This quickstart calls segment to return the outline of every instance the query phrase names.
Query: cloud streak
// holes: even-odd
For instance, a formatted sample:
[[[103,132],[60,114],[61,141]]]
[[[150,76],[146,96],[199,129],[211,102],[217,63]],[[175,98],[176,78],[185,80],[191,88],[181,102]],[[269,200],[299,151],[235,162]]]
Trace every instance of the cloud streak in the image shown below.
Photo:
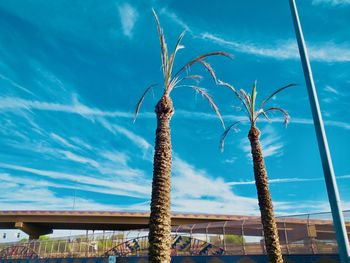
[[[78,180],[77,188],[86,191],[116,195],[122,195],[131,197],[142,198],[147,198],[150,192],[149,188],[145,182],[140,185],[136,182],[127,181],[123,181],[121,177],[117,178],[115,177],[111,178],[105,175],[104,177],[99,178],[95,178],[91,176],[61,172],[39,169],[23,166],[4,163],[0,163],[0,167],[10,170],[29,174],[33,174],[41,177],[46,178],[57,180],[65,180],[69,182],[75,184]],[[138,182],[142,181],[142,178],[138,178]]]
[[[311,178],[301,178],[295,177],[293,178],[283,178],[269,179],[269,184],[289,183],[307,182],[322,181],[325,179],[323,177]],[[227,184],[231,186],[251,185],[255,185],[255,181],[237,181],[235,182],[228,182]],[[337,176],[337,179],[350,179],[350,175],[343,175],[341,176]]]
[[[314,5],[324,5],[339,6],[343,6],[350,5],[350,0],[313,0],[312,3]]]
[[[128,112],[112,111],[103,111],[96,108],[87,107],[87,106],[75,100],[72,104],[65,104],[53,102],[45,102],[34,100],[27,100],[15,97],[0,97],[1,104],[0,105],[0,111],[8,111],[21,109],[26,110],[32,110],[49,111],[76,114],[83,116],[93,116],[114,117],[129,118],[133,118],[133,114]]]
[[[261,140],[260,140],[262,148],[263,154],[265,158],[275,156],[279,156],[283,155],[283,149],[284,145],[282,142],[281,138],[270,126],[266,126],[261,132],[262,136]],[[249,160],[251,160],[251,148],[248,138],[243,138],[240,145],[241,148],[246,154]]]
[[[87,118],[94,117],[100,117],[123,118],[133,119],[133,112],[123,111],[104,111],[97,108],[89,107],[77,101],[71,104],[63,104],[54,102],[50,102],[31,100],[27,100],[16,97],[0,97],[0,112],[24,110],[30,110],[47,111],[67,113],[80,115]],[[175,117],[190,119],[213,120],[217,120],[217,116],[214,114],[199,112],[191,112],[179,109],[176,112]],[[350,123],[331,120],[324,120],[325,125],[350,130]],[[313,125],[313,120],[303,118],[293,117],[291,120],[291,124],[298,124]],[[232,121],[239,121],[246,120],[246,117],[242,115],[225,114],[222,118]],[[145,112],[140,114],[139,118],[154,118],[154,112]],[[284,121],[279,118],[270,118],[271,121],[280,123]],[[147,143],[142,143],[143,144],[147,149]]]
[[[247,43],[225,39],[207,32],[200,34],[200,38],[209,41],[238,52],[258,56],[281,60],[300,60],[297,44],[295,40],[289,40],[279,41],[273,45],[268,45],[260,43],[252,44],[254,43]],[[328,42],[326,43],[319,43],[315,44],[313,43],[309,44],[308,48],[311,60],[322,62],[350,62],[350,46],[346,44],[339,44],[332,42]]]
[[[137,10],[128,3],[124,3],[118,7],[119,14],[120,16],[123,33],[123,34],[129,38],[132,38],[133,34],[133,31],[132,33],[135,24],[138,17],[138,13]]]
[[[163,14],[175,23],[190,33],[193,37],[214,43],[238,52],[255,56],[263,57],[280,60],[298,60],[300,59],[296,40],[292,39],[275,41],[274,45],[257,42],[248,42],[237,40],[228,39],[222,36],[220,36],[198,29],[193,29],[187,24],[175,13],[163,8],[161,14]],[[310,58],[315,61],[322,62],[350,62],[350,47],[348,43],[340,44],[329,41],[325,43],[310,43],[308,47]],[[349,0],[314,0],[314,4],[319,4],[344,5],[349,3]]]

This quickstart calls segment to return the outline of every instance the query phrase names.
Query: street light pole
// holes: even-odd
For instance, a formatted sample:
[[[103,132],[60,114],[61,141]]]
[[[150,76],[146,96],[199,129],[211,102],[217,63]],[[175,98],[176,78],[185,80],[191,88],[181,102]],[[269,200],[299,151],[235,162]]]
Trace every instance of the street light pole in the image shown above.
[[[350,254],[349,243],[340,201],[339,194],[329,149],[321,113],[313,78],[312,72],[301,26],[295,0],[289,0],[290,7],[298,45],[301,60],[308,93],[309,100],[313,117],[317,140],[322,163],[326,186],[334,224],[338,246],[339,256],[342,263],[350,263]]]

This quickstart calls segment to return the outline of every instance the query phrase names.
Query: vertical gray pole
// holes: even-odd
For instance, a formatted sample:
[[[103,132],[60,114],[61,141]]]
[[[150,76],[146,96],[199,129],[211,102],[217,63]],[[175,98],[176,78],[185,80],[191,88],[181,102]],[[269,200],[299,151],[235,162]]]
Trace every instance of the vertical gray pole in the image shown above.
[[[341,207],[337,184],[335,176],[327,140],[317,96],[307,51],[298,14],[295,0],[289,0],[290,7],[300,54],[303,69],[309,97],[317,139],[324,173],[325,181],[335,229],[340,259],[342,263],[350,263],[350,254],[349,243]]]

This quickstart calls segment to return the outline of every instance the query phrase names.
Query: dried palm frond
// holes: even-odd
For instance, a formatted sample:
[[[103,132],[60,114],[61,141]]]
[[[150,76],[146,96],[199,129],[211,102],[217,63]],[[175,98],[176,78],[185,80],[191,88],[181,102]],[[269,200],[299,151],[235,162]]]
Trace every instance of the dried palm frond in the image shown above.
[[[195,80],[196,84],[198,84],[203,78],[203,76],[199,75],[187,75],[181,78],[177,77],[173,78],[173,79],[169,85],[171,87],[168,89],[173,89],[175,87],[183,81],[187,79],[191,80]]]
[[[284,124],[287,126],[290,118],[288,112],[282,108],[278,107],[270,107],[266,109],[260,107],[256,112],[257,88],[257,81],[254,82],[252,89],[251,94],[247,94],[243,88],[238,91],[230,84],[219,80],[218,84],[228,87],[232,91],[233,91],[236,97],[238,98],[245,109],[250,122],[251,126],[254,126],[256,122],[261,115],[265,117],[267,121],[271,121],[267,114],[269,112],[274,111],[278,111],[283,113],[284,120]],[[262,106],[266,105],[267,102],[275,95],[285,89],[292,86],[296,86],[296,84],[289,84],[279,89],[274,92],[263,101]],[[227,128],[221,137],[220,143],[220,147],[223,151],[224,140],[232,127],[235,127],[238,122],[235,122]]]
[[[249,114],[249,111],[248,106],[244,98],[242,98],[241,94],[231,85],[230,84],[225,82],[221,80],[218,80],[218,84],[224,86],[228,87],[231,91],[232,90],[237,97],[243,105],[246,110],[247,114]]]
[[[231,129],[232,128],[236,130],[236,128],[237,124],[241,122],[242,121],[239,121],[235,122],[229,126],[228,127],[224,132],[221,137],[220,142],[220,149],[222,153],[224,150],[224,142],[227,135]]]
[[[209,63],[204,60],[199,60],[198,62],[203,65],[210,74],[217,85],[217,78],[214,70],[210,64],[211,63]]]
[[[144,99],[146,95],[153,87],[157,85],[158,84],[153,84],[151,85],[146,89],[138,102],[136,106],[134,117],[134,124],[135,122],[137,117],[141,106]]]
[[[180,85],[176,87],[178,88],[181,87],[186,87],[194,89],[194,90],[202,95],[208,101],[210,105],[213,109],[220,120],[223,127],[225,130],[225,125],[222,117],[220,113],[219,109],[212,98],[211,97],[205,90],[205,89],[199,87],[194,85]]]
[[[268,122],[271,122],[270,118],[268,117],[266,113],[263,109],[259,109],[256,114],[254,121],[256,122],[259,116],[262,115],[265,117]]]
[[[156,22],[160,45],[161,51],[161,58],[163,75],[164,95],[169,96],[171,92],[174,88],[182,86],[182,87],[186,86],[194,89],[204,97],[205,97],[218,116],[224,128],[224,123],[219,111],[212,98],[207,94],[205,90],[200,88],[195,85],[190,85],[191,83],[184,85],[179,85],[183,81],[188,80],[192,80],[197,84],[202,79],[201,75],[188,75],[183,76],[182,74],[186,72],[186,74],[193,64],[198,63],[204,66],[204,67],[210,74],[214,80],[216,84],[218,84],[216,75],[212,66],[205,59],[209,57],[218,55],[227,57],[232,58],[230,54],[225,52],[219,51],[207,53],[196,57],[188,62],[183,66],[173,75],[173,69],[177,52],[185,47],[180,44],[185,34],[185,31],[180,34],[178,38],[173,51],[169,57],[168,48],[165,39],[164,33],[160,23],[160,21],[154,9],[152,9],[153,14]],[[135,122],[142,103],[147,93],[154,86],[152,85],[146,89],[144,93],[139,101],[136,106],[134,122]]]
[[[167,45],[165,40],[164,33],[162,28],[158,17],[154,9],[152,7],[152,11],[156,21],[159,38],[161,50],[161,56],[163,73],[164,77],[166,77],[168,65],[168,54]]]
[[[282,113],[284,118],[284,125],[287,126],[289,122],[290,117],[287,111],[282,108],[278,107],[271,107],[269,108],[265,110],[264,109],[265,114],[270,111],[278,111]]]
[[[173,52],[170,57],[169,62],[169,66],[168,71],[171,72],[172,72],[172,70],[175,58],[176,55],[179,50],[184,48],[184,46],[180,44],[185,34],[185,31],[183,31],[180,35],[178,39]]]
[[[268,101],[272,98],[277,94],[285,89],[289,87],[296,86],[298,85],[296,84],[289,84],[280,88],[275,91],[265,99],[263,101],[260,107],[260,108],[264,108],[264,107]]]
[[[185,71],[183,70],[185,70],[189,69],[192,65],[201,61],[206,58],[211,56],[215,56],[219,55],[224,56],[229,58],[233,58],[234,57],[230,54],[226,52],[218,51],[214,52],[212,52],[201,55],[193,59],[188,62],[177,71],[174,76],[175,77],[179,75]]]

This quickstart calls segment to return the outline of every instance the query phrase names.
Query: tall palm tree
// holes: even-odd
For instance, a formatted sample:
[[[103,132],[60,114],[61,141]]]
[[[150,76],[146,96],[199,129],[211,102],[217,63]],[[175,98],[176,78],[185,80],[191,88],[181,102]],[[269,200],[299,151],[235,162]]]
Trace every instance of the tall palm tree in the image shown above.
[[[171,236],[171,222],[170,199],[171,180],[172,154],[172,150],[170,128],[170,121],[174,111],[172,100],[170,96],[172,91],[177,88],[183,87],[190,88],[201,94],[209,103],[219,118],[224,128],[224,123],[216,105],[205,89],[198,87],[198,82],[202,79],[202,75],[188,75],[187,71],[193,64],[201,64],[211,75],[217,84],[216,76],[212,67],[205,59],[212,56],[221,56],[230,57],[230,55],[222,51],[207,53],[199,56],[191,60],[183,66],[173,75],[173,68],[176,54],[180,49],[185,48],[181,44],[185,31],[179,36],[173,52],[169,56],[168,50],[163,31],[156,13],[153,9],[153,13],[156,21],[160,43],[163,78],[163,94],[155,107],[155,111],[157,119],[157,124],[153,168],[152,196],[151,197],[151,210],[149,226],[149,261],[153,263],[159,262],[164,263],[170,262]],[[155,85],[151,85],[145,91],[136,106],[135,117],[135,121],[142,103],[146,95]]]
[[[261,214],[261,220],[263,228],[266,249],[270,263],[282,263],[283,261],[279,240],[277,225],[274,217],[273,206],[268,184],[268,180],[261,144],[259,138],[261,133],[256,124],[259,117],[263,116],[270,122],[268,115],[270,112],[277,111],[283,114],[284,120],[284,124],[287,125],[289,120],[288,112],[282,108],[278,107],[266,107],[266,106],[270,99],[280,92],[291,86],[295,86],[295,84],[290,84],[278,89],[265,99],[262,102],[258,108],[256,108],[256,99],[257,95],[256,84],[256,80],[252,88],[251,95],[242,89],[238,91],[231,85],[219,80],[219,84],[227,87],[232,91],[239,100],[242,105],[250,123],[250,129],[248,135],[251,147],[251,152],[253,160],[255,183],[257,191],[259,207]],[[239,122],[235,122],[226,129],[221,138],[220,144],[223,151],[224,141],[227,135],[232,128],[235,129]]]

